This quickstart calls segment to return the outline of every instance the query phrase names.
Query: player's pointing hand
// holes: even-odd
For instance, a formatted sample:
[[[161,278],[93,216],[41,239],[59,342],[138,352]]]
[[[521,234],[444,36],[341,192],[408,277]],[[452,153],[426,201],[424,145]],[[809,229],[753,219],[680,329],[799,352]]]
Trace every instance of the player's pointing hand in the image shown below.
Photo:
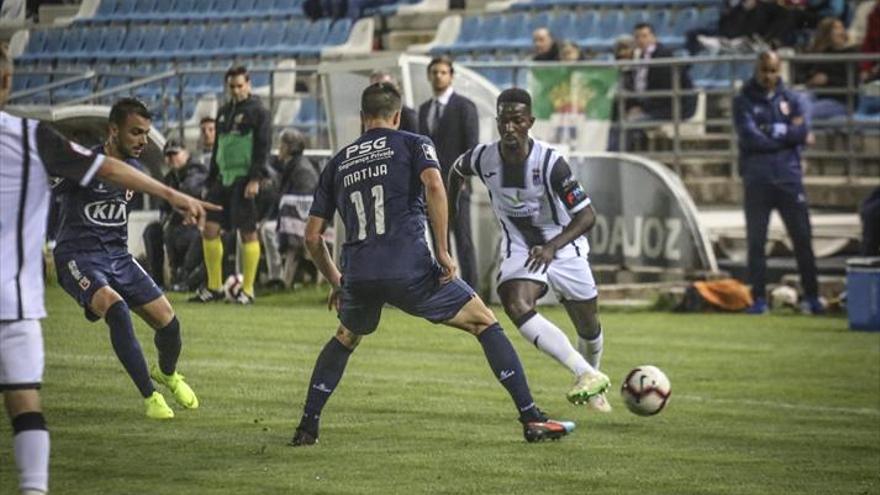
[[[183,216],[185,225],[197,225],[199,231],[203,231],[206,219],[206,210],[215,211],[222,211],[222,207],[215,204],[199,200],[187,195],[175,191],[173,195],[169,198],[169,202],[175,210]]]

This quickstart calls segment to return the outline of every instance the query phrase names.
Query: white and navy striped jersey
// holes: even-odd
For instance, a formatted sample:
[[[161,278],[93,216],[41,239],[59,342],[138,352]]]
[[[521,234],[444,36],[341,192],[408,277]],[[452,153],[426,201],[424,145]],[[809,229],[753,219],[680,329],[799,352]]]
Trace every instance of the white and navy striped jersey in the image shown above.
[[[103,162],[104,157],[67,140],[48,126],[38,121],[20,118],[0,111],[0,321],[45,318],[42,246],[45,240],[50,193],[50,174],[72,179],[87,185]]]
[[[565,159],[546,143],[531,139],[531,151],[525,163],[520,166],[505,165],[500,155],[500,142],[479,145],[463,154],[454,164],[452,173],[458,173],[464,176],[475,175],[485,184],[488,190],[492,207],[503,231],[502,254],[509,258],[511,252],[526,251],[531,247],[544,244],[557,235],[569,224],[573,216],[592,202],[573,175]],[[557,252],[558,257],[585,256],[589,250],[587,239],[582,236]]]

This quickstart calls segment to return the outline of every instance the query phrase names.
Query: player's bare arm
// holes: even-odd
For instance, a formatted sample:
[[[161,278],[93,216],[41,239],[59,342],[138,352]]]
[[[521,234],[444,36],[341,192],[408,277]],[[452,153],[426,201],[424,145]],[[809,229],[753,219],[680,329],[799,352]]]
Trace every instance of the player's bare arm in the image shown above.
[[[535,246],[530,249],[526,265],[532,273],[540,270],[545,273],[554,258],[555,254],[559,249],[583,235],[595,224],[596,219],[595,212],[590,204],[576,214],[571,221],[560,233],[545,244],[541,246]]]
[[[454,222],[457,217],[457,206],[458,198],[465,180],[465,178],[460,168],[462,157],[458,159],[451,168],[447,178],[448,214],[448,219]]]
[[[177,211],[183,216],[185,224],[194,224],[198,226],[199,230],[203,230],[206,216],[205,210],[222,211],[220,206],[193,198],[175,190],[139,171],[127,164],[108,155],[95,175],[111,184],[155,196],[165,200]]]
[[[328,308],[331,309],[338,305],[338,296],[341,283],[341,273],[336,265],[333,261],[324,241],[323,235],[328,223],[326,219],[316,216],[310,215],[305,228],[305,244],[316,266],[323,276],[330,282],[332,287],[328,302]]]
[[[457,268],[455,263],[449,253],[448,244],[448,206],[446,194],[440,170],[434,168],[427,168],[420,174],[420,178],[425,188],[427,207],[427,212],[437,245],[437,251],[435,255],[445,273],[441,276],[441,282],[446,283],[452,280],[455,276]]]

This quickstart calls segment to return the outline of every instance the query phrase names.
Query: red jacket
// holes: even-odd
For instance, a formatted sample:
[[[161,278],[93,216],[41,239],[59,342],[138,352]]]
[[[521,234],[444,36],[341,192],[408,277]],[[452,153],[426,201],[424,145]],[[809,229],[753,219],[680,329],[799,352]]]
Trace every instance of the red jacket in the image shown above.
[[[868,16],[867,31],[861,49],[862,53],[880,53],[880,5],[875,5]],[[871,70],[876,61],[863,61],[860,65],[861,71],[867,71]]]

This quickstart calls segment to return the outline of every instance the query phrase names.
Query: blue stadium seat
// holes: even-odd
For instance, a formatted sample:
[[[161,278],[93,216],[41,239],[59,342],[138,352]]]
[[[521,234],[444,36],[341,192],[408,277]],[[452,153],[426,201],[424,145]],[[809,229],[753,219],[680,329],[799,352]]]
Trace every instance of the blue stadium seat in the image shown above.
[[[252,55],[256,53],[262,45],[264,36],[264,29],[268,28],[268,23],[256,22],[251,22],[244,27],[241,33],[240,43],[237,47],[233,48],[230,53],[238,55]]]
[[[160,44],[155,52],[151,53],[144,53],[141,55],[156,59],[169,59],[174,58],[176,52],[179,50],[184,38],[193,34],[190,30],[189,26],[179,25],[170,25],[166,27]]]
[[[293,54],[301,54],[320,53],[319,49],[324,43],[330,29],[330,20],[325,18],[313,22],[309,25],[301,42],[293,48]]]
[[[558,11],[554,17],[550,21],[549,29],[554,39],[559,40],[570,40],[577,39],[578,28],[575,25],[575,17],[572,11]]]
[[[214,3],[206,13],[204,18],[213,19],[223,19],[229,17],[230,14],[234,12],[235,0],[214,0]]]
[[[264,24],[261,38],[259,44],[254,50],[253,55],[260,56],[269,56],[274,55],[273,49],[281,45],[285,34],[285,30],[292,24],[287,21],[270,21]]]
[[[352,20],[347,18],[343,19],[337,19],[331,27],[324,41],[324,46],[336,46],[345,43],[349,37],[352,25]]]
[[[526,13],[518,12],[503,16],[502,21],[502,29],[500,34],[494,37],[492,41],[492,48],[499,50],[511,50],[526,49],[530,45],[531,33],[527,31]],[[529,40],[526,44],[521,45],[521,41]]]
[[[139,50],[134,53],[130,53],[126,54],[129,59],[149,59],[158,52],[164,37],[164,33],[165,29],[161,26],[157,25],[150,25],[145,28],[143,35],[143,40]]]
[[[141,25],[137,25],[129,28],[127,32],[120,48],[114,55],[113,58],[120,58],[118,59],[128,58],[135,54],[139,53],[148,27]]]
[[[53,35],[56,30],[36,29],[31,29],[29,35],[29,39],[21,56],[16,58],[19,61],[26,61],[35,60],[37,55],[47,51],[46,47],[49,37]]]
[[[109,26],[104,30],[99,50],[93,54],[94,60],[111,60],[118,57],[126,38],[127,29],[123,26]]]
[[[691,76],[695,86],[704,89],[716,89],[730,87],[730,65],[727,63],[702,63],[700,64],[694,64],[691,68]]]
[[[204,24],[191,24],[178,49],[174,51],[172,55],[176,59],[178,59],[196,56],[202,43],[203,39],[207,36],[206,32],[207,30]],[[219,25],[215,29],[219,30]]]
[[[273,17],[278,16],[296,16],[303,15],[302,6],[302,0],[274,0],[274,4],[272,10]]]
[[[479,16],[469,16],[464,18],[457,39],[450,45],[436,47],[430,52],[433,54],[448,52],[462,52],[467,51],[466,46],[479,36],[482,20]]]
[[[158,0],[137,0],[131,14],[124,19],[136,19],[147,18],[153,14],[156,10],[156,5]]]
[[[621,34],[630,32],[624,28],[624,15],[622,11],[618,10],[612,10],[600,13],[596,21],[594,30],[585,38],[581,38],[580,42],[581,48],[597,50],[608,50],[612,48],[615,38]]]
[[[302,43],[310,22],[302,19],[297,19],[285,24],[285,28],[282,31],[282,37],[278,43],[272,44],[267,40],[260,52],[267,55],[282,56],[289,56],[296,55],[298,46]]]
[[[79,50],[59,54],[59,58],[75,59],[85,61],[96,59],[102,48],[105,33],[107,28],[94,26],[96,27],[83,27],[84,32],[82,44]]]
[[[496,41],[504,36],[504,16],[497,14],[484,16],[480,30],[477,37],[472,41],[461,44],[462,48],[471,51],[482,51],[491,50],[496,47]]]
[[[86,40],[86,34],[92,31],[93,28],[82,26],[68,28],[64,30],[63,41],[58,51],[53,54],[53,58],[60,59],[72,59],[76,56],[68,56],[81,52]]]
[[[255,0],[235,0],[235,6],[233,10],[229,12],[226,17],[234,19],[240,19],[253,17],[255,14]]]
[[[102,21],[111,17],[114,13],[118,5],[118,2],[111,0],[101,0],[98,7],[95,12],[94,16],[89,20],[98,21]]]
[[[243,43],[243,25],[239,22],[233,21],[223,25],[217,43],[211,48],[203,46],[199,56],[220,56],[233,54],[238,47]]]
[[[651,18],[647,10],[637,9],[625,12],[622,23],[623,31],[617,33],[618,35],[633,32],[635,26],[641,23],[649,22]],[[652,24],[656,29],[656,26],[653,22]]]
[[[169,20],[174,18],[174,4],[175,0],[157,0],[151,7],[149,12],[138,13],[137,17],[133,19],[141,22],[146,21],[162,21]]]
[[[578,37],[572,40],[580,47],[583,48],[591,45],[592,40],[598,39],[599,23],[599,16],[597,12],[592,10],[587,10],[579,12],[574,22],[578,29]]]

